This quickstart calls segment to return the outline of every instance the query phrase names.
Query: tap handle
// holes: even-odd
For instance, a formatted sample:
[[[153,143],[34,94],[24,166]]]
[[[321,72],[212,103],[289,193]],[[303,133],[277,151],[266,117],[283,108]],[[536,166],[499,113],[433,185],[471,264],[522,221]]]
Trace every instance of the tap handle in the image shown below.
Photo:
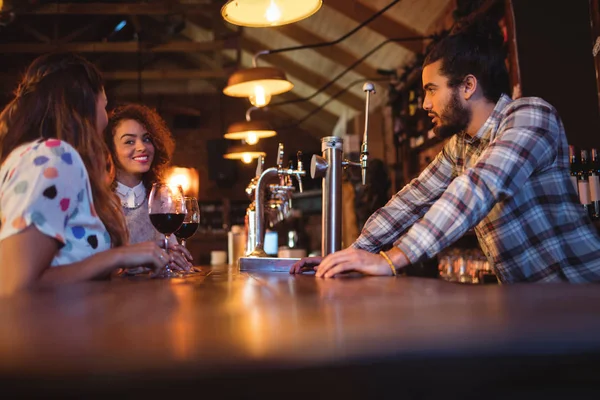
[[[303,171],[303,167],[302,156],[303,155],[302,151],[298,151],[297,154],[297,169],[300,173],[301,172]]]
[[[262,174],[264,165],[264,159],[262,155],[259,155],[258,159],[257,157],[257,165],[256,172],[256,176],[260,176]]]
[[[283,165],[284,151],[284,147],[283,143],[279,143],[278,147],[277,156],[277,161],[276,163],[278,168],[281,169],[282,169]]]
[[[303,191],[303,186],[302,179],[301,177],[304,172],[302,158],[302,151],[298,151],[297,154],[297,170],[295,174],[296,177],[298,182],[299,188],[299,192],[302,193]]]
[[[361,148],[361,154],[360,159],[362,180],[362,184],[366,185],[367,168],[368,158],[368,131],[369,117],[370,99],[371,93],[375,93],[375,88],[374,84],[370,82],[366,82],[363,86],[363,90],[366,94],[365,109],[365,125],[364,129],[363,142]]]

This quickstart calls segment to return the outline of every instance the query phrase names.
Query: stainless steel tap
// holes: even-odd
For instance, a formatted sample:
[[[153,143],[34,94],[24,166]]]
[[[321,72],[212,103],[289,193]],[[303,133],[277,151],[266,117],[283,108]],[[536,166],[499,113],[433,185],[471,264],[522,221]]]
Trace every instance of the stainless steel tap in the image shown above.
[[[300,191],[302,191],[302,184],[301,179],[306,173],[303,168],[301,160],[301,152],[298,152],[298,164],[296,170],[290,166],[284,169],[283,164],[284,148],[281,142],[278,147],[277,162],[277,166],[269,168],[263,171],[261,164],[262,160],[258,159],[260,168],[257,168],[257,175],[251,182],[245,192],[253,196],[253,202],[248,208],[246,217],[247,223],[247,257],[268,257],[264,250],[264,240],[266,228],[265,210],[267,206],[271,209],[274,205],[276,218],[283,214],[289,205],[288,201],[291,200],[291,192],[295,189],[291,182],[291,177],[296,177],[299,184]],[[275,200],[268,204],[265,201],[265,196],[268,191],[269,200]],[[274,181],[279,183],[273,184]],[[278,207],[277,201],[280,202]],[[281,214],[277,213],[281,210]]]
[[[342,216],[341,209],[342,187],[342,168],[350,166],[361,167],[362,184],[366,185],[366,178],[368,158],[368,131],[370,100],[371,93],[375,93],[375,87],[371,82],[367,82],[363,85],[363,89],[366,93],[365,110],[365,125],[361,149],[360,162],[355,162],[343,159],[343,139],[335,136],[328,136],[321,139],[322,156],[314,155],[311,161],[311,178],[323,177],[322,192],[322,257],[341,249],[342,231]]]

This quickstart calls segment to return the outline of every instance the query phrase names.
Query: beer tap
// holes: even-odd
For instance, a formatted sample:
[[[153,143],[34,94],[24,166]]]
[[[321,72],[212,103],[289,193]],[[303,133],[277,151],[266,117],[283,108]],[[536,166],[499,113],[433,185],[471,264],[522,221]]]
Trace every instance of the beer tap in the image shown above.
[[[328,136],[321,139],[322,156],[314,155],[311,161],[311,178],[323,177],[322,192],[322,257],[341,249],[342,226],[341,215],[342,181],[342,169],[351,166],[361,168],[362,184],[366,185],[368,154],[368,131],[370,100],[370,95],[375,92],[375,86],[370,82],[366,82],[363,86],[363,90],[366,94],[365,109],[365,124],[360,157],[360,162],[355,162],[343,159],[342,151],[343,147],[343,139],[335,136]]]
[[[254,201],[247,213],[247,224],[248,228],[247,245],[247,257],[268,257],[264,250],[265,224],[265,192],[279,193],[289,194],[295,188],[291,184],[290,177],[295,176],[299,183],[300,190],[302,190],[301,176],[305,176],[306,172],[304,171],[300,157],[302,153],[298,151],[298,164],[296,169],[290,166],[286,168],[283,167],[284,147],[281,142],[278,147],[277,156],[277,166],[269,168],[263,171],[260,159],[258,168],[256,180],[253,186],[253,195]],[[278,177],[279,184],[272,185],[272,182],[277,180]]]

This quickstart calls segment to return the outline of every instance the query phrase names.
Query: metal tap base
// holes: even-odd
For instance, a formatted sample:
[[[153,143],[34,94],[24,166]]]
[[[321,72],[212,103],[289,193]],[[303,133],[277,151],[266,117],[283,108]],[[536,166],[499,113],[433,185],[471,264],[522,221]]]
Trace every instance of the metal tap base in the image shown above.
[[[251,271],[274,272],[289,272],[290,268],[296,261],[300,260],[300,258],[288,258],[266,257],[241,257],[238,261],[240,271]]]

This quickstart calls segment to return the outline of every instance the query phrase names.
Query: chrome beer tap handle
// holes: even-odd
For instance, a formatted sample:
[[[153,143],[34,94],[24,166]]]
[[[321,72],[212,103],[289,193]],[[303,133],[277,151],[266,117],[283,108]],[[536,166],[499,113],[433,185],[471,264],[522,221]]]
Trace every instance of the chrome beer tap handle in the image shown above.
[[[276,162],[277,168],[281,170],[283,167],[284,150],[284,146],[283,143],[279,143],[278,147],[277,156]]]
[[[365,113],[365,125],[363,138],[363,142],[361,146],[361,154],[360,159],[362,180],[362,184],[366,185],[367,168],[368,156],[368,125],[369,119],[370,97],[371,93],[375,93],[375,88],[374,84],[370,82],[366,82],[363,86],[363,91],[366,92]]]
[[[302,152],[298,150],[297,155],[297,170],[295,171],[295,175],[297,179],[299,187],[299,192],[302,193],[303,191],[303,185],[301,177],[305,175],[305,172],[303,168],[302,156]]]

